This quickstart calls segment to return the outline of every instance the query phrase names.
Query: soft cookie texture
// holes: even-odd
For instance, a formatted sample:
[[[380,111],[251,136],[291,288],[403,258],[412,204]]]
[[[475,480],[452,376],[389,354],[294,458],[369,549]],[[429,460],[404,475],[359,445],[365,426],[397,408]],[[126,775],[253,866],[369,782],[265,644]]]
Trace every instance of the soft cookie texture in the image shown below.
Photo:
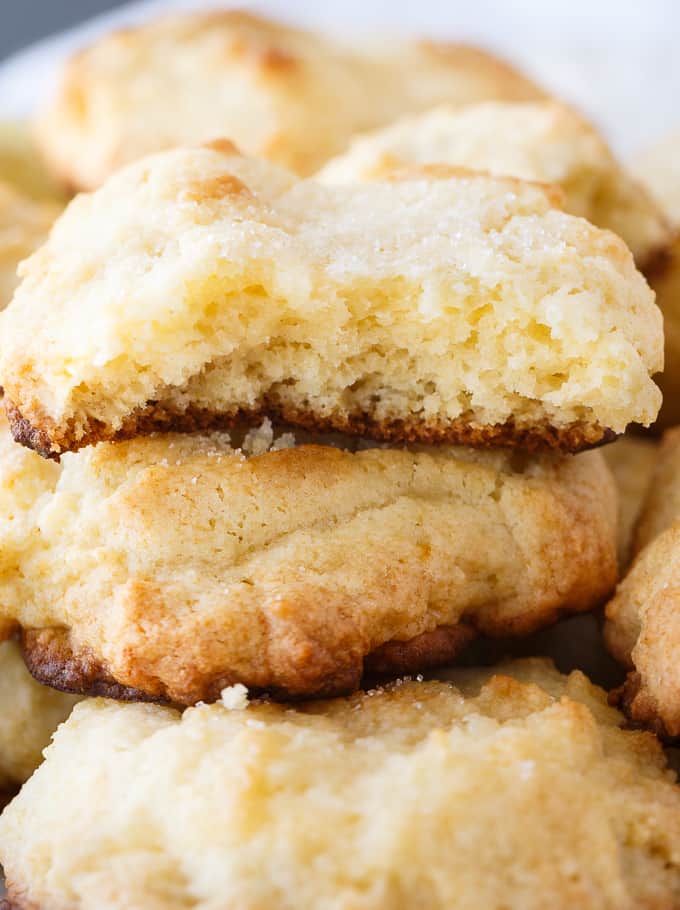
[[[680,560],[680,428],[665,433],[654,475],[637,526],[633,544],[639,555],[607,608],[606,636],[608,645],[614,656],[631,670],[619,696],[633,720],[650,725],[663,735],[674,738],[680,736]]]
[[[236,907],[246,910],[334,907],[338,910],[546,910],[673,910],[680,903],[680,790],[653,735],[621,729],[622,716],[606,704],[606,694],[577,672],[565,678],[543,660],[503,665],[498,671],[465,672],[451,682],[404,682],[339,700],[290,707],[248,702],[240,688],[225,690],[221,703],[180,712],[167,708],[92,700],[80,704],[57,734],[44,763],[0,819],[0,851],[12,910],[129,910],[174,910]]]
[[[605,459],[613,474],[617,487],[619,508],[618,543],[619,565],[623,569],[628,565],[633,554],[636,525],[649,490],[653,474],[656,467],[659,449],[656,441],[636,436],[625,436],[602,449]]]
[[[42,759],[42,752],[56,727],[67,718],[77,699],[39,684],[29,674],[22,659],[18,644],[13,641],[0,642],[0,802],[9,797],[31,775]]]
[[[382,41],[371,46],[355,38],[351,45],[237,11],[165,17],[138,28],[108,35],[73,58],[65,69],[59,90],[39,123],[40,144],[56,173],[75,188],[93,188],[121,166],[153,151],[227,135],[251,154],[271,159],[297,172],[309,175],[331,156],[343,150],[353,133],[385,124],[402,115],[446,101],[457,104],[496,98],[515,100],[539,98],[543,92],[507,64],[478,49],[461,45],[411,41]]]
[[[23,283],[1,321],[0,378],[16,438],[46,455],[152,429],[206,427],[264,413],[308,428],[341,430],[389,440],[576,450],[606,440],[634,421],[649,425],[657,413],[661,395],[649,375],[662,368],[663,340],[661,315],[627,248],[618,238],[554,207],[556,190],[515,180],[441,170],[416,172],[401,179],[339,186],[298,179],[269,163],[240,156],[227,142],[211,146],[173,150],[131,165],[94,194],[77,198],[55,225],[48,243],[22,267]]]
[[[51,225],[59,212],[59,207],[53,203],[40,202],[23,195],[10,184],[3,182],[0,176],[0,309],[7,306],[18,283],[17,270],[18,264],[36,250],[46,239]]]
[[[268,424],[248,433],[237,450],[226,435],[163,435],[95,446],[52,463],[4,438],[12,468],[0,486],[6,518],[0,543],[3,568],[0,578],[1,616],[21,627],[27,662],[38,679],[67,690],[125,698],[165,699],[186,704],[215,699],[224,686],[237,682],[281,696],[334,694],[356,689],[363,674],[415,672],[451,660],[474,635],[524,635],[565,613],[593,609],[611,592],[616,580],[616,500],[612,479],[599,453],[528,458],[512,453],[438,449],[345,449],[307,444],[295,446],[289,434],[275,436]]]
[[[559,184],[565,193],[565,209],[617,234],[624,239],[642,268],[653,261],[670,241],[670,226],[661,208],[644,188],[626,173],[596,130],[589,123],[565,106],[554,102],[498,102],[491,101],[463,107],[445,106],[404,118],[393,124],[356,138],[345,153],[330,161],[319,174],[319,180],[335,183],[382,178],[404,166],[440,163],[470,168],[498,175]]]

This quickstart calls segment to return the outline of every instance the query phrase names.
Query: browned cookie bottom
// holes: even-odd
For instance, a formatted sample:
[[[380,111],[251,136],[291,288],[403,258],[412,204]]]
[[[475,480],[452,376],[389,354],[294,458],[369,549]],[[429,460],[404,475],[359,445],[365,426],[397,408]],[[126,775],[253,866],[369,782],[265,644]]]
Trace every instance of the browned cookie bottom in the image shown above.
[[[520,426],[512,419],[497,425],[473,425],[471,417],[462,416],[450,422],[412,418],[378,419],[367,413],[340,413],[324,415],[291,407],[274,398],[264,400],[259,408],[225,413],[199,408],[180,409],[166,402],[151,402],[129,415],[117,430],[92,417],[77,432],[72,420],[59,425],[47,418],[25,417],[19,407],[6,398],[6,409],[14,440],[48,458],[59,458],[60,454],[100,442],[132,438],[154,432],[192,432],[231,428],[242,423],[257,424],[267,417],[313,432],[338,432],[394,444],[464,445],[481,448],[496,447],[517,447],[526,452],[552,451],[574,453],[613,441],[617,434],[596,424],[576,422],[558,428],[548,423]]]
[[[456,659],[476,635],[471,626],[462,625],[442,626],[407,641],[391,641],[380,646],[355,666],[345,667],[310,690],[292,692],[284,687],[249,687],[255,695],[263,694],[278,700],[296,700],[313,697],[325,698],[349,694],[360,688],[364,674],[370,679],[378,676],[395,677],[413,674],[447,664]],[[169,704],[171,700],[164,691],[144,691],[124,684],[115,679],[104,662],[87,649],[73,649],[68,629],[53,629],[25,630],[21,633],[22,648],[26,665],[35,679],[60,691],[89,696],[99,696],[122,701],[139,701]],[[212,679],[205,679],[201,688],[195,688],[183,704],[217,701],[225,687],[241,682],[248,685],[248,680],[217,673]]]

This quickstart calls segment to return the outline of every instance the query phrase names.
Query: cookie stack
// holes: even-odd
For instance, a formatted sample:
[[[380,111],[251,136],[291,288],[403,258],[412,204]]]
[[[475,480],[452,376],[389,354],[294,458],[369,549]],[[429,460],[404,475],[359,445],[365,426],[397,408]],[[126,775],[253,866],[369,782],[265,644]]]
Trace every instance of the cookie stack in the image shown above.
[[[1,379],[7,416],[0,440],[3,574],[0,621],[19,638],[32,675],[47,686],[84,696],[39,769],[0,821],[0,851],[14,908],[258,908],[267,907],[408,908],[671,907],[680,894],[680,797],[654,736],[621,730],[622,717],[579,672],[566,678],[541,660],[484,670],[446,671],[474,638],[517,637],[604,603],[617,578],[617,491],[602,454],[585,450],[655,419],[662,398],[651,377],[663,364],[662,318],[641,272],[670,239],[659,208],[616,162],[591,126],[480,51],[417,47],[354,50],[237,13],[175,19],[106,40],[76,59],[41,130],[52,163],[71,184],[101,186],[72,200],[42,247],[21,269],[22,282],[2,319]],[[207,63],[177,104],[191,103],[191,119],[173,118],[174,130],[141,129],[150,84],[158,125],[172,105],[172,77],[196,58]],[[115,170],[122,161],[218,126],[231,138],[169,148]],[[340,159],[352,133],[443,102],[449,105],[357,140]],[[219,105],[196,104],[218,67],[225,91]],[[270,119],[252,125],[265,100]]]
[[[21,582],[10,614],[23,626],[30,668],[41,680],[80,691],[167,699],[184,704],[215,698],[231,683],[290,697],[353,691],[367,666],[393,673],[419,671],[453,657],[473,634],[524,634],[565,611],[591,609],[605,597],[615,581],[614,491],[599,454],[567,459],[544,450],[575,450],[654,417],[660,396],[649,376],[660,362],[662,337],[653,298],[621,240],[553,207],[549,191],[510,179],[442,174],[328,188],[218,145],[173,150],[123,169],[94,194],[74,200],[31,265],[4,319],[0,370],[13,437],[47,456],[61,456],[60,472],[42,496],[38,530],[14,557]],[[264,440],[280,450],[246,461],[232,435],[138,436],[151,430],[219,428],[266,419],[312,430],[345,431],[336,446],[298,445],[287,435]]]

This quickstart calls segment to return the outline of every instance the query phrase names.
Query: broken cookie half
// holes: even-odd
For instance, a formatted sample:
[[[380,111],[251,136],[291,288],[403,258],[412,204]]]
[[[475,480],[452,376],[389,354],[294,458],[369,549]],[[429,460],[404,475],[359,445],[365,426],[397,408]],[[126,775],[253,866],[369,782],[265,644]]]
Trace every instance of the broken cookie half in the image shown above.
[[[575,451],[610,439],[632,422],[650,424],[658,411],[661,396],[651,377],[664,363],[661,315],[625,244],[619,238],[559,209],[559,189],[436,167],[373,183],[331,186],[299,179],[269,163],[240,156],[228,142],[207,147],[178,149],[144,160],[113,176],[98,192],[75,199],[57,223],[47,244],[22,267],[23,281],[1,323],[0,378],[15,438],[50,457],[98,441],[133,436],[153,430],[209,428],[266,415],[311,429],[336,430],[397,442],[496,445]]]

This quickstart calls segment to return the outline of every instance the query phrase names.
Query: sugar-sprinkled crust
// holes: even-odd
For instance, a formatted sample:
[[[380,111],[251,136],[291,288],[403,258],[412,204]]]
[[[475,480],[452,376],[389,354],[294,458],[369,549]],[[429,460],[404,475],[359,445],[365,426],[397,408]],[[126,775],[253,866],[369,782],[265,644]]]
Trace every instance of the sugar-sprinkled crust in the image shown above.
[[[401,119],[395,123],[355,138],[347,151],[326,164],[317,177],[323,181],[337,183],[366,179],[379,179],[405,166],[439,163],[467,167],[497,175],[559,184],[564,192],[565,210],[585,218],[600,227],[612,230],[624,239],[644,272],[671,242],[671,228],[663,210],[641,184],[627,173],[594,127],[570,108],[554,101],[513,102],[486,101],[461,107],[446,105]]]
[[[396,440],[579,449],[621,433],[630,422],[651,423],[657,412],[661,395],[649,376],[662,367],[662,325],[652,294],[623,243],[612,234],[555,209],[555,190],[509,178],[494,178],[440,168],[402,175],[399,179],[335,187],[299,180],[270,164],[239,156],[227,142],[206,147],[174,150],[130,166],[94,194],[77,198],[57,223],[46,246],[22,267],[23,280],[12,306],[1,318],[0,378],[17,437],[51,456],[102,439],[134,434],[151,425],[219,424],[240,413],[279,415],[292,422]]]

